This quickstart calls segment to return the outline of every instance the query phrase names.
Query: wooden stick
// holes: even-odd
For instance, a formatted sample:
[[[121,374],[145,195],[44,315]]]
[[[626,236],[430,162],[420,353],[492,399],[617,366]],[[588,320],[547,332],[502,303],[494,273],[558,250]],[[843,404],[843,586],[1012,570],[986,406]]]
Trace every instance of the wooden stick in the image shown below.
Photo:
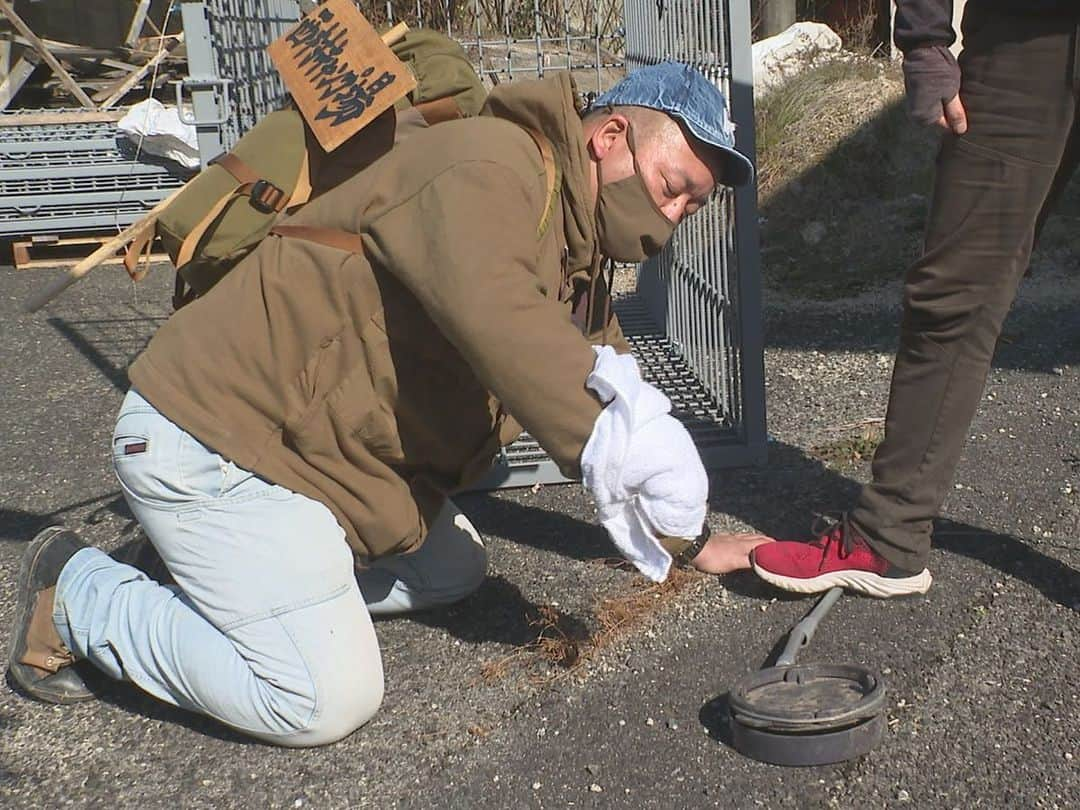
[[[148,12],[151,0],[139,0],[133,16],[125,42],[126,45],[132,46],[141,34]]]
[[[402,22],[397,24],[385,33],[381,35],[382,40],[387,46],[391,46],[395,44],[403,38],[409,29],[406,23]]]
[[[119,121],[123,116],[122,112],[110,110],[105,111],[89,110],[68,110],[25,113],[19,112],[0,115],[0,133],[4,127],[15,126],[25,126],[79,123],[103,123]]]
[[[170,55],[170,48],[161,48],[156,55],[139,68],[123,79],[113,92],[100,103],[100,109],[107,109],[112,106],[125,95],[137,84],[158,64]],[[182,32],[174,38],[173,48],[182,43],[184,36]]]
[[[5,110],[39,63],[36,52],[28,51],[22,55],[0,85],[0,110]]]
[[[172,200],[185,187],[180,187],[159,203],[142,219],[130,226],[102,245],[98,249],[69,269],[65,275],[31,297],[25,305],[25,310],[33,314],[73,284],[114,254],[117,250],[155,226],[158,218]]]
[[[17,14],[7,0],[0,0],[0,11],[20,33],[24,37],[29,40],[34,50],[38,52],[64,86],[79,102],[83,106],[91,109],[95,109],[95,104],[79,86],[52,54],[45,45]]]
[[[62,59],[73,58],[96,59],[108,57],[115,54],[114,49],[108,49],[94,48],[46,38],[39,38],[40,42],[54,55]],[[33,44],[29,39],[17,34],[12,37],[14,42],[32,48]]]

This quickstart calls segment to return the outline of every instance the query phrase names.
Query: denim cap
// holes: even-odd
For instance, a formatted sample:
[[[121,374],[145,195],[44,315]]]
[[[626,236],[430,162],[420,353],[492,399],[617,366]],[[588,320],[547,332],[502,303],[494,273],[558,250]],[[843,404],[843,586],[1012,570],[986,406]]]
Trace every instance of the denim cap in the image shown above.
[[[697,140],[719,150],[727,156],[725,180],[734,185],[743,185],[751,181],[754,175],[754,167],[750,160],[735,149],[734,126],[730,119],[725,95],[698,71],[687,64],[671,61],[666,61],[659,64],[643,67],[633,71],[594,101],[590,109],[611,106],[639,106],[661,111],[679,120]]]

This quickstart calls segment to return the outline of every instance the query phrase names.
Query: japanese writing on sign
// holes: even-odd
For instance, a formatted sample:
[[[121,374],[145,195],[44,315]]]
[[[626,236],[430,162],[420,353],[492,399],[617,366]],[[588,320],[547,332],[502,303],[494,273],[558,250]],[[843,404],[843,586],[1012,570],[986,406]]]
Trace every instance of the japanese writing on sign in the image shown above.
[[[330,0],[307,15],[295,26],[269,46],[269,51],[296,103],[324,149],[332,150],[416,87],[411,73],[382,40],[350,0]]]

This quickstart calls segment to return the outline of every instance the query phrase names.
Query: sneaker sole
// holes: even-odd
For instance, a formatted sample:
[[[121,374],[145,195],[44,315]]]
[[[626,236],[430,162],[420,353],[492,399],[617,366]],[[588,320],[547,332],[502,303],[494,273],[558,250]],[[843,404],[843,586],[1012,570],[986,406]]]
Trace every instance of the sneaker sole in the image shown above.
[[[31,542],[23,556],[19,573],[19,590],[11,637],[9,644],[9,671],[17,684],[28,694],[36,699],[55,704],[69,704],[87,701],[97,697],[87,689],[85,695],[75,693],[57,694],[53,692],[43,691],[36,687],[36,671],[20,662],[26,650],[26,633],[31,613],[36,604],[35,594],[30,587],[30,572],[41,551],[52,537],[64,531],[63,527],[50,527],[41,531]]]
[[[786,591],[801,593],[815,593],[827,591],[834,587],[840,587],[869,596],[877,598],[892,598],[927,593],[932,583],[932,577],[927,568],[916,575],[902,578],[890,578],[866,571],[849,570],[832,572],[809,578],[786,577],[767,570],[754,563],[752,568],[760,578]]]

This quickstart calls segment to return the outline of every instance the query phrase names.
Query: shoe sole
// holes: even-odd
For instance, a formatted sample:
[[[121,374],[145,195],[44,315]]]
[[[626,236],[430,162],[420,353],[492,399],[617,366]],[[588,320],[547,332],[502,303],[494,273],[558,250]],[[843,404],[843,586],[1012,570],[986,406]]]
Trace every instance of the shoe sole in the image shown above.
[[[33,677],[36,671],[19,662],[26,650],[26,631],[29,625],[29,618],[36,604],[35,593],[30,586],[30,573],[42,550],[54,536],[64,531],[63,527],[49,527],[38,534],[31,542],[23,556],[19,573],[19,590],[9,649],[9,671],[16,682],[26,693],[38,700],[61,705],[82,702],[93,699],[97,696],[88,690],[85,694],[69,693],[60,694],[41,690],[36,685],[37,678]]]
[[[815,593],[827,591],[835,586],[876,598],[891,598],[927,593],[932,583],[932,577],[927,568],[916,575],[900,578],[890,578],[866,571],[849,570],[832,572],[809,578],[786,577],[767,570],[754,563],[753,568],[756,574],[767,582],[787,591],[799,593]]]

